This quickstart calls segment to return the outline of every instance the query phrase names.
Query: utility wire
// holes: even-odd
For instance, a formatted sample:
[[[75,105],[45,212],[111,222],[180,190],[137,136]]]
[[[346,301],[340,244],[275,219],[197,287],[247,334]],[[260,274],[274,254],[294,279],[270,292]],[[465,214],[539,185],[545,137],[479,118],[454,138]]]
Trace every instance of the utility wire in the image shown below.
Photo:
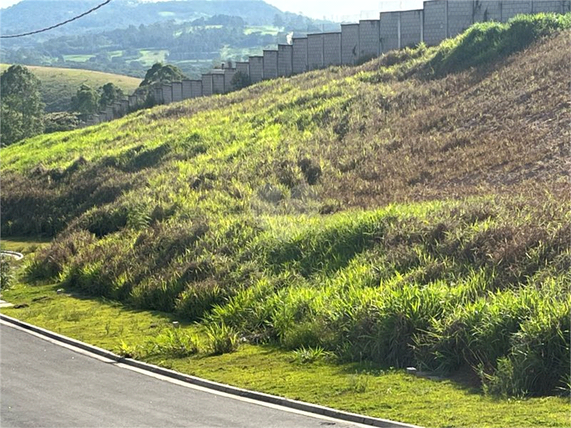
[[[52,26],[38,30],[21,34],[11,35],[6,35],[0,36],[0,39],[5,39],[22,37],[26,36],[40,33],[51,30],[64,25],[81,18],[89,14],[106,5],[113,0],[106,0],[105,2],[89,10],[88,11],[70,19]]]

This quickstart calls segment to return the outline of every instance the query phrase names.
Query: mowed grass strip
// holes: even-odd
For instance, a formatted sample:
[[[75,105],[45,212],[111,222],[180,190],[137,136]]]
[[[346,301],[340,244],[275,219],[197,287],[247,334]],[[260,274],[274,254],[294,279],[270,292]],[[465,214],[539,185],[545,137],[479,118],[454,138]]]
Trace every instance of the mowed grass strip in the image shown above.
[[[569,427],[569,404],[566,398],[550,397],[526,399],[497,399],[486,397],[469,386],[464,379],[437,381],[413,377],[400,370],[384,370],[369,364],[333,364],[324,358],[308,363],[300,363],[294,353],[270,346],[241,345],[236,353],[213,356],[203,349],[199,354],[185,358],[175,358],[159,354],[143,358],[149,362],[192,375],[227,384],[377,417],[386,418],[427,427]],[[20,284],[3,293],[4,298],[15,304],[30,305],[20,309],[1,309],[2,313],[73,338],[119,353],[145,344],[172,328],[171,323],[176,319],[171,314],[127,309],[119,303],[69,294],[56,294],[59,285],[32,286]],[[203,329],[195,325],[183,325],[180,330],[199,335],[204,347],[206,341]]]

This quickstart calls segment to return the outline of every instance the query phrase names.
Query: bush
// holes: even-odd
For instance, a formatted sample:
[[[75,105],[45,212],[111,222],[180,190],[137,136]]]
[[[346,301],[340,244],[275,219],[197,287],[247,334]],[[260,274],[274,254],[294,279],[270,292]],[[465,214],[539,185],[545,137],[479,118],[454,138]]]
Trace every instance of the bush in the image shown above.
[[[0,255],[0,290],[7,290],[11,288],[13,284],[14,276],[14,270],[13,263],[11,257]]]
[[[151,345],[151,352],[153,353],[176,358],[183,358],[199,353],[199,338],[195,335],[191,335],[179,328],[175,328],[173,329],[168,329],[157,336],[153,341]]]
[[[562,15],[554,14],[538,14],[534,15],[518,15],[505,24],[495,22],[477,23],[465,32],[455,38],[442,43],[433,59],[428,64],[429,68],[433,69],[437,75],[444,75],[451,72],[457,72],[468,68],[498,60],[522,50],[541,37],[548,35],[555,31],[571,28],[571,14]]]
[[[208,326],[207,331],[207,337],[208,335],[210,349],[213,355],[221,355],[227,353],[231,353],[236,351],[238,347],[239,341],[238,335],[232,328],[222,324],[213,323]]]

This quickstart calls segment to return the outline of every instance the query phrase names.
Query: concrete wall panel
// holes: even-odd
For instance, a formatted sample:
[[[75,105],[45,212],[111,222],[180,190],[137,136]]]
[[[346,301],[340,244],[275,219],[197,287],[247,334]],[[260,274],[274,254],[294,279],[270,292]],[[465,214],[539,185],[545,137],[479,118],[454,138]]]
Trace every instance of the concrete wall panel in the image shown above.
[[[359,23],[360,45],[360,58],[377,57],[381,54],[380,32],[380,20],[361,20]]]
[[[192,98],[191,85],[191,80],[184,80],[181,82],[182,86],[182,97],[184,100]]]
[[[213,73],[212,76],[212,82],[213,94],[224,94],[225,90],[225,84],[224,73]]]
[[[203,74],[202,77],[202,81],[203,95],[205,96],[209,96],[213,94],[213,83],[212,74]]]
[[[494,21],[501,22],[501,0],[475,0],[474,3],[474,22],[485,22]]]
[[[263,79],[266,80],[270,79],[274,79],[278,77],[278,50],[264,50],[263,63]]]
[[[190,81],[191,93],[191,98],[198,98],[203,96],[203,81],[201,80],[192,80]]]
[[[531,13],[531,2],[528,0],[502,0],[502,14],[501,18],[502,22],[506,22],[513,17],[519,14],[527,14]]]
[[[264,60],[263,56],[249,56],[249,62],[250,78],[252,83],[257,83],[263,80]]]
[[[400,31],[401,21],[400,12],[385,12],[380,14],[380,29],[381,51],[383,53],[400,48]]]
[[[323,33],[323,65],[326,67],[334,65],[341,65],[341,32],[332,32],[330,33]]]
[[[313,70],[323,68],[324,64],[323,58],[324,48],[323,39],[323,34],[320,33],[316,34],[308,34],[307,38],[308,42],[307,48],[308,56],[308,69]]]
[[[403,48],[417,45],[421,42],[422,38],[423,12],[422,10],[401,11],[400,20],[401,18],[400,29],[400,47]]]
[[[163,104],[163,98],[162,87],[155,87],[153,91],[153,95],[154,101],[156,104]]]
[[[182,82],[173,82],[171,83],[172,87],[172,92],[173,102],[178,102],[183,100],[182,86]]]
[[[291,76],[293,73],[293,46],[291,45],[280,44],[278,47],[278,76]]]
[[[127,99],[123,99],[125,100],[121,100],[121,109],[122,115],[125,115],[129,113],[129,100]]]
[[[438,45],[443,40],[447,37],[447,0],[424,1],[424,23],[423,28],[424,32],[423,37],[423,41],[430,46]]]
[[[250,71],[249,62],[236,62],[236,71],[239,72],[243,73],[248,76],[250,75]]]
[[[565,2],[560,0],[544,0],[542,1],[534,0],[532,6],[532,13],[566,13],[565,6]]]
[[[306,72],[308,69],[308,40],[306,36],[301,38],[293,38],[293,73],[298,74]]]
[[[136,109],[139,105],[137,96],[133,94],[128,96],[129,108],[131,111]]]
[[[162,84],[163,98],[163,103],[165,104],[169,104],[173,102],[172,85],[170,84]]]
[[[228,69],[224,69],[224,93],[227,93],[235,90],[234,86],[232,85],[232,81],[237,71],[236,68],[226,68]]]
[[[448,1],[448,37],[454,37],[463,32],[473,24],[474,1],[470,0],[465,0],[461,1]]]
[[[342,64],[347,65],[355,65],[359,57],[359,53],[360,49],[359,44],[359,24],[347,24],[341,26],[342,40]]]

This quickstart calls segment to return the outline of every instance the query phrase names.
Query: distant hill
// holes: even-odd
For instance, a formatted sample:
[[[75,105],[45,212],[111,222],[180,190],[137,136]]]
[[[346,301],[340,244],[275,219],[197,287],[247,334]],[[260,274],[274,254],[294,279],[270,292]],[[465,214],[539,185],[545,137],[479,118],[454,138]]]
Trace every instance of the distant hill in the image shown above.
[[[286,15],[278,9],[260,0],[226,0],[206,1],[202,0],[182,1],[168,1],[153,3],[128,0],[115,0],[102,8],[76,22],[71,23],[41,35],[35,36],[33,42],[63,35],[89,33],[129,27],[129,25],[152,24],[157,22],[173,20],[180,22],[221,14],[241,17],[248,23],[254,25],[268,25],[273,23],[276,15]],[[30,31],[60,22],[80,14],[102,2],[98,0],[74,1],[62,0],[25,0],[1,11],[2,27],[1,34],[13,34]],[[19,40],[25,43],[32,40],[23,38]]]
[[[141,80],[137,78],[114,74],[78,69],[72,69],[49,67],[25,66],[39,78],[42,84],[42,92],[43,100],[46,105],[46,112],[66,111],[69,107],[71,98],[76,92],[80,85],[84,83],[94,88],[98,88],[106,83],[111,82],[120,87],[127,93],[130,93],[139,86]],[[0,70],[3,72],[10,65],[4,64],[0,64]]]

